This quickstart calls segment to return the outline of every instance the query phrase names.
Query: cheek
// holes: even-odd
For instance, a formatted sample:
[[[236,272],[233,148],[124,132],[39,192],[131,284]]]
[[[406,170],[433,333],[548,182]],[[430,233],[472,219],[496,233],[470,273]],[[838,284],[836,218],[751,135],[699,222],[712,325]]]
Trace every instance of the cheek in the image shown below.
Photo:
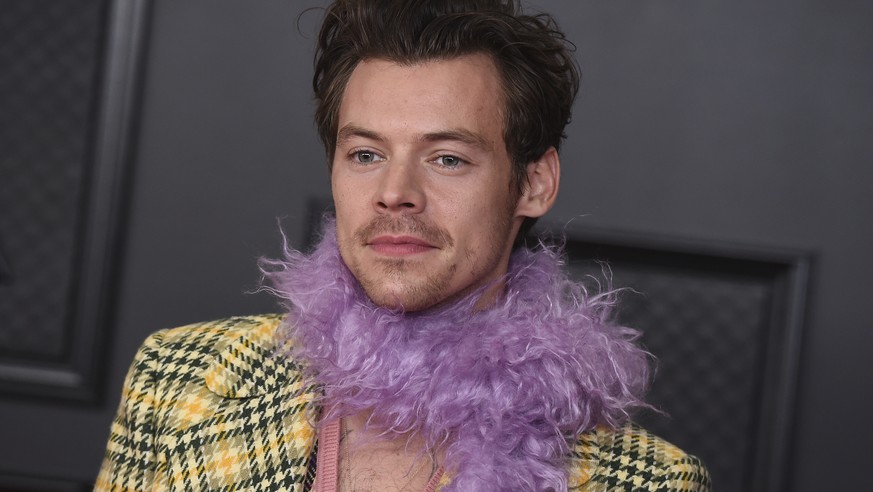
[[[361,188],[358,186],[356,187],[354,182],[347,170],[335,168],[331,174],[331,187],[335,200],[347,201],[352,199],[351,193],[356,189]]]
[[[336,212],[338,227],[342,223],[348,222],[357,213],[362,210],[362,206],[350,190],[350,187],[342,180],[333,179],[332,184],[332,189],[333,201]]]
[[[347,176],[343,177],[334,177],[331,182],[333,199],[338,222],[346,218],[346,222],[362,217],[371,211],[372,194],[367,191],[373,189],[373,185],[366,181],[358,179],[351,179]]]
[[[355,226],[355,219],[349,213],[350,208],[341,201],[335,198],[334,202],[335,206],[335,218],[336,228],[335,233],[340,251],[345,260],[348,260],[349,247],[353,239],[353,234]]]

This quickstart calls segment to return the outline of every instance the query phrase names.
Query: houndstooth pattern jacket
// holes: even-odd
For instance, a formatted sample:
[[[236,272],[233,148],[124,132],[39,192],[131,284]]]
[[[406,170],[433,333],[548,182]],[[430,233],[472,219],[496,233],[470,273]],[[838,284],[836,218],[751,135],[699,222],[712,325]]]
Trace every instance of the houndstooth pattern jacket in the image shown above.
[[[118,413],[112,427],[105,457],[94,489],[98,491],[184,490],[189,491],[224,490],[309,491],[314,475],[316,433],[311,424],[318,389],[303,382],[299,369],[291,360],[273,355],[273,335],[282,318],[277,315],[232,318],[157,332],[148,338],[139,350],[127,376]],[[631,423],[618,430],[600,429],[580,436],[570,457],[569,490],[589,492],[622,491],[709,491],[709,475],[700,461]]]

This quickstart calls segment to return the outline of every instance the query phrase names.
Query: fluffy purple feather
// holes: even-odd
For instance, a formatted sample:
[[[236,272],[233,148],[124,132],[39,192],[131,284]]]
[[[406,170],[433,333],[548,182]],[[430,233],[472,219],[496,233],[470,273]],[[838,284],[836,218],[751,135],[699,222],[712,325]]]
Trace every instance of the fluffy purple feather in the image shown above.
[[[641,397],[648,382],[648,354],[635,344],[638,332],[610,323],[609,314],[616,301],[614,293],[591,295],[562,271],[559,252],[542,246],[536,250],[518,249],[511,258],[503,296],[488,310],[473,309],[482,290],[451,305],[427,312],[405,313],[376,306],[367,297],[342,260],[337,247],[334,221],[326,220],[321,244],[309,255],[286,248],[284,260],[263,260],[263,272],[290,312],[277,336],[284,353],[304,363],[306,374],[323,388],[325,401],[334,409],[321,417],[323,421],[369,409],[390,432],[417,431],[432,446],[445,443],[445,467],[454,475],[448,491],[567,490],[567,455],[576,436],[599,425],[619,426],[634,408],[644,406]]]

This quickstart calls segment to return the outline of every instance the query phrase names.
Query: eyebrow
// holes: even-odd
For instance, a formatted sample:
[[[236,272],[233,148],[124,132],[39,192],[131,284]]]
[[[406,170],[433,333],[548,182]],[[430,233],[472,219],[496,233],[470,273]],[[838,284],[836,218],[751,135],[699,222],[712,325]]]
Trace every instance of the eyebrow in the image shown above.
[[[341,144],[350,139],[357,137],[383,142],[386,140],[383,136],[376,132],[360,127],[352,125],[347,125],[338,131],[337,138],[337,144]]]
[[[490,142],[480,135],[465,129],[448,129],[446,130],[426,133],[419,136],[418,141],[425,142],[454,141],[473,146],[486,151],[492,151],[493,147]],[[346,125],[338,131],[337,138],[337,145],[357,137],[382,142],[388,141],[385,137],[377,132],[361,127],[353,125]]]
[[[490,142],[480,135],[464,129],[452,129],[448,130],[424,134],[420,138],[421,141],[427,142],[450,141],[454,141],[480,148],[482,150],[489,151],[493,150]]]

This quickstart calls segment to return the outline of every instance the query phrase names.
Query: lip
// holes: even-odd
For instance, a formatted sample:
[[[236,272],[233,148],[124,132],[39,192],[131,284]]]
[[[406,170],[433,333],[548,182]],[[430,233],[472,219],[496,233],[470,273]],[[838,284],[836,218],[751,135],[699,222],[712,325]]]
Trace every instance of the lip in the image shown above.
[[[390,256],[404,256],[423,253],[436,249],[436,246],[423,239],[412,236],[400,236],[382,235],[370,240],[367,245],[377,253]]]

